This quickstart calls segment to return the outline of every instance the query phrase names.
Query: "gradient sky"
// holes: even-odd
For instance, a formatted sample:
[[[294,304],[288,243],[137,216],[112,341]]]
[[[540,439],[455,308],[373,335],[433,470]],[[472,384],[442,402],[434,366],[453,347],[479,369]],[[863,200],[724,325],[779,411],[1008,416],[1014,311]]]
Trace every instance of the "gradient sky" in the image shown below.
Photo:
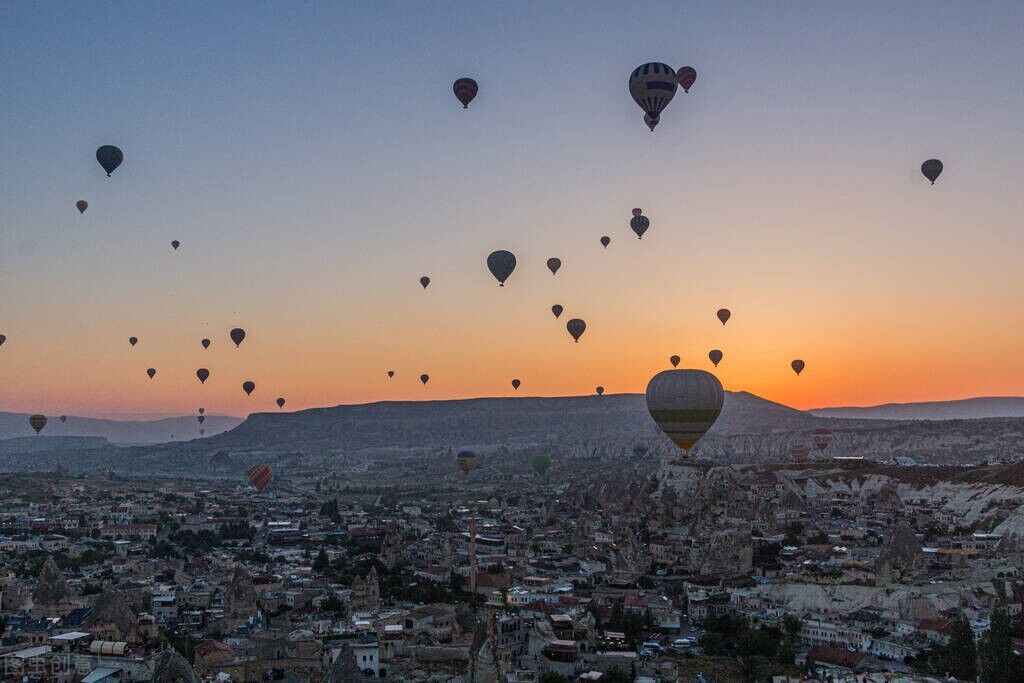
[[[287,396],[289,409],[374,400],[510,395],[513,376],[525,395],[639,392],[674,352],[686,367],[710,368],[706,351],[720,347],[726,356],[716,373],[725,385],[799,407],[1024,394],[1021,164],[1024,159],[1024,71],[1022,67],[1023,3],[550,3],[260,3],[45,3],[0,4],[0,334],[0,410],[87,415],[270,411],[277,396]],[[696,67],[700,77],[689,95],[677,94],[652,135],[625,88],[630,70],[651,59]],[[500,247],[516,252],[520,266],[502,290],[485,270],[485,254]],[[93,157],[97,146],[110,143],[125,150],[125,164],[108,180]],[[465,74],[480,81],[480,95],[465,112],[450,92],[452,80]],[[653,225],[641,242],[627,228],[632,207],[643,207]],[[918,174],[920,162],[937,155],[947,167],[933,188]],[[563,323],[576,315],[589,323],[581,344],[572,344]],[[250,332],[239,350],[226,337],[234,325]],[[554,254],[564,262],[556,278],[543,265]],[[713,315],[723,305],[734,317],[724,329]],[[795,356],[808,362],[799,379],[788,368]],[[193,376],[200,365],[213,373],[204,387]],[[246,378],[258,384],[250,399],[239,388]],[[566,307],[560,322],[548,312],[554,302]],[[73,204],[84,197],[91,208],[81,217]]]

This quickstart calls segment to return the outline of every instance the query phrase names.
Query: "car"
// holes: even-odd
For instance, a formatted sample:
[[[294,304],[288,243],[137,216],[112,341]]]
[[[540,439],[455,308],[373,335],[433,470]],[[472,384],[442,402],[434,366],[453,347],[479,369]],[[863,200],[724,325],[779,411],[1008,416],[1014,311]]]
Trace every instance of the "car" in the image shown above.
[[[665,649],[661,644],[651,641],[641,643],[641,650],[649,650],[655,653],[659,654],[663,654]]]
[[[684,649],[693,646],[695,643],[694,639],[685,637],[681,638],[678,638],[673,641],[672,646],[676,648]]]

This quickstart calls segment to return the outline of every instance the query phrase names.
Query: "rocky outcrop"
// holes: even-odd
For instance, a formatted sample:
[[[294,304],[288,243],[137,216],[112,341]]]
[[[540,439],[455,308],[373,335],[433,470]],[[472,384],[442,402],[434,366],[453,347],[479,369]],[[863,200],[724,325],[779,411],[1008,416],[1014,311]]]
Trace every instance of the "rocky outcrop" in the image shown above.
[[[201,683],[201,680],[187,661],[175,649],[167,649],[160,653],[156,660],[152,679],[152,683]]]
[[[71,599],[71,593],[63,574],[57,565],[52,556],[48,556],[41,567],[36,587],[32,594],[34,606],[45,607],[63,605]]]
[[[139,623],[136,615],[129,606],[125,596],[119,591],[109,587],[97,599],[88,617],[82,624],[88,628],[99,628],[105,632],[105,637],[111,640],[120,640],[133,642],[137,639],[139,630]]]

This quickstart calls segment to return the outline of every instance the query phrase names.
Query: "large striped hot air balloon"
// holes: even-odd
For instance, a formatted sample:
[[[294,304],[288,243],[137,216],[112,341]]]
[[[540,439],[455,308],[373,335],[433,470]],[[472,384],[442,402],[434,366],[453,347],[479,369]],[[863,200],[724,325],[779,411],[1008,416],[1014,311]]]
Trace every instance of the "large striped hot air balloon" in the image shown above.
[[[666,64],[655,62],[650,62],[637,67],[632,73],[628,81],[629,91],[634,100],[651,119],[657,119],[662,111],[674,97],[678,86],[678,79],[674,70]]]
[[[471,470],[475,469],[477,456],[476,454],[470,451],[462,451],[457,454],[457,463],[460,469],[467,475]]]
[[[271,481],[273,476],[272,468],[266,464],[256,464],[248,470],[248,477],[250,482],[258,492],[263,492]]]
[[[685,93],[688,93],[690,88],[695,83],[697,76],[696,70],[690,66],[683,66],[677,72],[677,80],[680,86],[683,88]]]
[[[814,429],[811,433],[812,439],[816,448],[820,451],[823,451],[827,449],[833,440],[833,434],[829,429],[821,427]]]
[[[687,454],[712,426],[721,412],[724,400],[724,391],[718,379],[710,373],[700,370],[665,370],[654,376],[646,388],[646,399],[648,410],[656,424],[680,448]]]
[[[453,85],[453,92],[464,108],[468,108],[468,104],[475,98],[479,90],[477,82],[473,78],[463,77],[456,80]]]

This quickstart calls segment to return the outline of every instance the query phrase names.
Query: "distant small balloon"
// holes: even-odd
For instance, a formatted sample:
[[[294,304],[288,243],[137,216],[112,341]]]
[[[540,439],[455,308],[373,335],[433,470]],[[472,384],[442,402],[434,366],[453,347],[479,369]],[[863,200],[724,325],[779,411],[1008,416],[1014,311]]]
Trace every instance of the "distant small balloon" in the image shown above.
[[[429,375],[425,374],[421,374],[420,379],[421,383],[425,385],[426,385],[429,380]]]
[[[178,249],[181,243],[177,240],[171,240],[171,245],[174,250]]]
[[[598,396],[604,395],[603,394],[605,390],[603,386],[597,386],[595,390]]]
[[[723,352],[717,349],[714,349],[709,352],[708,356],[712,363],[717,367],[723,358]]]
[[[798,359],[796,359],[791,362],[791,367],[795,373],[799,376],[805,367],[805,361]]]
[[[202,429],[202,427],[199,431],[201,437],[205,435],[205,429]]]
[[[148,368],[150,369],[147,369],[146,373],[151,380],[155,375],[157,371],[153,368]]]
[[[77,208],[80,212],[80,214],[84,213],[88,207],[88,202],[84,200],[79,200],[75,203]]]
[[[211,342],[209,338],[205,338],[201,340],[201,345],[202,345],[204,349],[206,349],[210,346]]]
[[[198,415],[197,418],[196,418],[199,424],[203,424],[205,420],[205,416],[203,415]]]
[[[497,279],[499,286],[503,286],[508,277],[512,274],[516,266],[516,257],[510,252],[506,250],[497,250],[488,255],[486,262],[488,268],[493,276]]]
[[[129,343],[133,348],[138,342],[138,338],[133,336],[128,338]]]
[[[642,239],[643,234],[646,232],[650,225],[649,219],[645,216],[634,216],[630,222],[630,227],[638,237],[638,239]]]
[[[205,368],[199,368],[196,372],[197,377],[201,383],[205,383],[210,374],[209,370]]]
[[[631,214],[632,212],[632,216],[637,217],[641,215],[642,215],[642,209],[640,208],[633,208]]]
[[[198,410],[199,414],[201,415],[205,413],[205,408],[200,407]]]
[[[673,368],[677,367],[681,359],[678,355],[672,355],[670,358],[670,362]]]
[[[6,336],[2,334],[0,334],[0,346],[2,346],[6,341]]]
[[[569,333],[577,343],[584,332],[586,328],[586,323],[581,319],[575,318],[568,321],[567,325],[567,329]]]
[[[393,378],[394,374],[395,374],[393,370],[388,370],[387,373],[388,378]]]
[[[547,259],[547,266],[554,276],[561,267],[561,262],[559,258],[554,257]]]
[[[554,304],[551,308],[553,314],[556,319],[559,318],[563,311],[564,310],[562,306],[558,304]]]
[[[725,325],[731,316],[731,312],[727,309],[723,308],[718,310],[716,314],[721,323]]]
[[[47,423],[47,418],[43,415],[39,414],[35,414],[29,417],[29,422],[30,426],[34,429],[38,435],[44,427],[45,427]]]
[[[229,335],[231,340],[235,343],[236,347],[239,347],[246,337],[246,333],[244,329],[240,328],[235,328],[230,331]]]
[[[61,423],[65,423],[67,420],[67,416],[65,415],[61,415],[60,418],[59,417]]]
[[[929,181],[933,185],[943,170],[943,163],[937,159],[929,159],[921,164],[921,172]]]
[[[468,108],[468,104],[475,98],[478,92],[478,84],[473,78],[463,77],[456,80],[453,85],[453,91],[458,100],[461,102],[464,108]]]
[[[255,383],[251,381],[245,381],[242,385],[243,389],[247,395],[251,395],[255,388]]]
[[[425,276],[422,276],[419,281],[422,286],[425,290],[431,281],[429,277]]]
[[[693,85],[697,77],[697,72],[693,67],[687,66],[683,66],[677,72],[677,78],[679,86],[683,88],[685,93],[689,93],[689,88]]]
[[[123,161],[123,153],[118,147],[110,145],[103,145],[96,150],[96,159],[109,177],[115,169],[116,170]]]
[[[601,244],[606,248],[610,243],[610,237],[606,236],[602,236],[600,239]]]
[[[276,399],[276,403],[279,408],[283,408],[284,404],[285,406],[286,400],[282,397],[280,397]]]
[[[512,385],[514,389],[514,390],[518,390],[519,386],[520,388],[521,383],[519,379],[513,379],[512,381]]]

